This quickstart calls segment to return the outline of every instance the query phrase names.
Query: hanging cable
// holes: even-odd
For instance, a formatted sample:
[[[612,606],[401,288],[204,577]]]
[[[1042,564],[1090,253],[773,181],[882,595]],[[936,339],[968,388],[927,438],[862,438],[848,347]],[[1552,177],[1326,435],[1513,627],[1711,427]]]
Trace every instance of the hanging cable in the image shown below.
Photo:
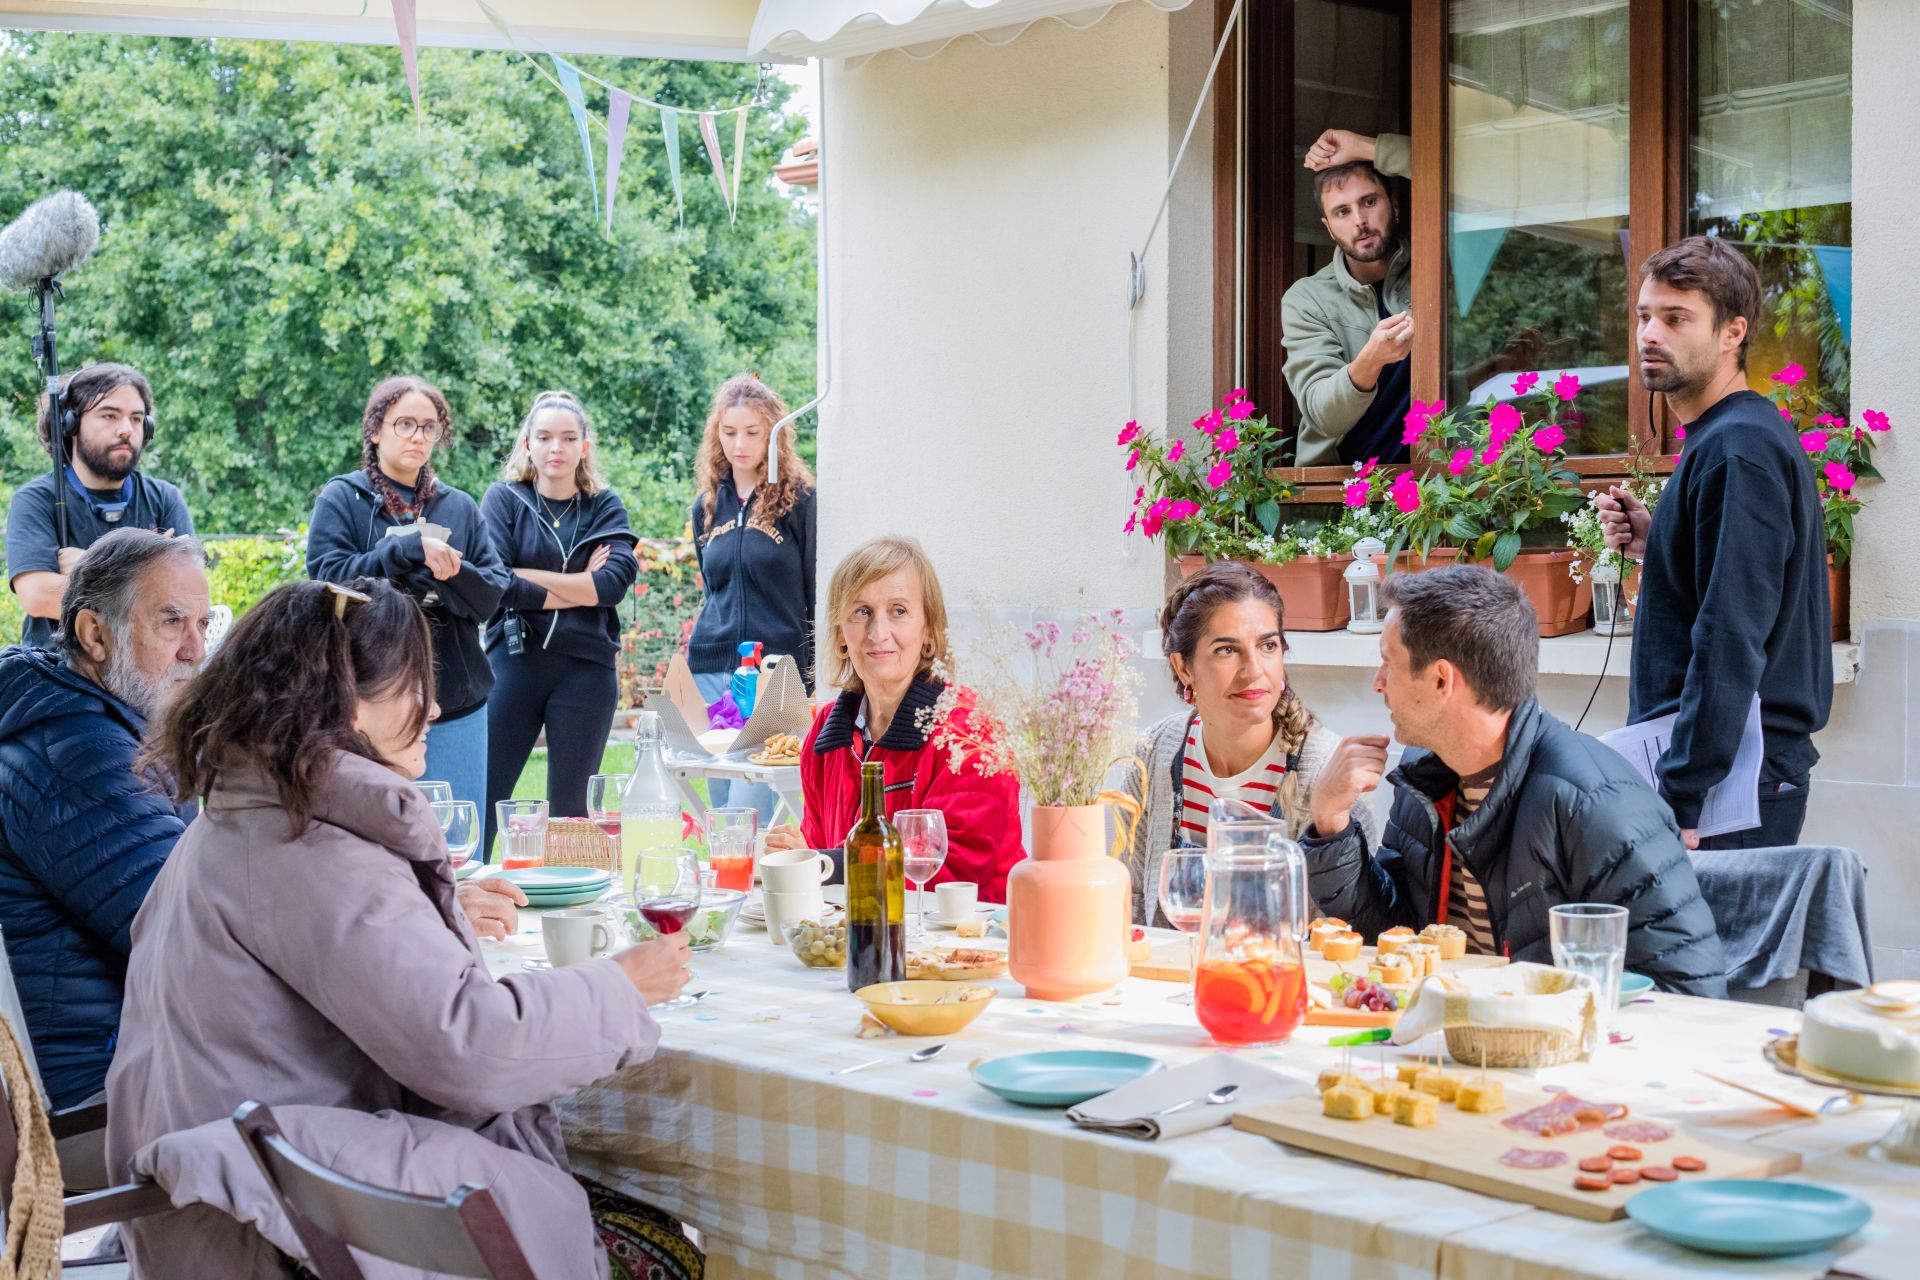
[[[815,397],[774,424],[769,433],[767,468],[768,484],[778,483],[778,434],[802,415],[820,406],[831,392],[833,371],[831,340],[830,275],[829,264],[830,248],[827,236],[828,195],[826,186],[827,90],[824,59],[816,59],[818,116],[815,161],[818,171],[819,208],[816,218],[816,253],[818,282],[817,343],[817,381],[819,390]]]

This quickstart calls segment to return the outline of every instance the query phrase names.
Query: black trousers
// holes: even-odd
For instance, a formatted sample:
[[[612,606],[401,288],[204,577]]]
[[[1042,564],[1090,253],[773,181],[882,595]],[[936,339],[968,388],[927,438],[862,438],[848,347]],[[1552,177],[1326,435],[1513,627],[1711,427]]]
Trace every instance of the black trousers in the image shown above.
[[[491,850],[497,824],[496,802],[510,798],[542,729],[546,731],[548,756],[547,797],[550,817],[585,817],[589,777],[599,772],[618,698],[618,683],[615,668],[582,658],[545,652],[530,645],[520,656],[507,653],[503,643],[488,654],[496,681],[488,702],[488,776],[483,851]]]
[[[1782,781],[1763,781],[1760,785],[1759,808],[1760,825],[1755,828],[1702,839],[1699,848],[1709,850],[1734,850],[1782,847],[1798,845],[1806,816],[1810,791],[1810,774]]]

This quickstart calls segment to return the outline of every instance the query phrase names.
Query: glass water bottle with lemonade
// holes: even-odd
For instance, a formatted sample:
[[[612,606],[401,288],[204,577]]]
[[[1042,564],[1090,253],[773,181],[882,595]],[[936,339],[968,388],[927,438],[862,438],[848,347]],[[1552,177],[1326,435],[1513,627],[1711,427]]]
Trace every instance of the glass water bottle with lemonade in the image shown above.
[[[680,845],[682,837],[681,796],[667,771],[658,713],[643,709],[635,729],[636,765],[621,799],[621,887],[631,893],[639,851]]]

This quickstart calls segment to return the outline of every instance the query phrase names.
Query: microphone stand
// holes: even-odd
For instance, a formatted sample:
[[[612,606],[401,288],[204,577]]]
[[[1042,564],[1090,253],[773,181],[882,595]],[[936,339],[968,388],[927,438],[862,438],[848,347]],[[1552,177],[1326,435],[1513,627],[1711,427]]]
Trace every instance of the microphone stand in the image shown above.
[[[47,423],[53,470],[52,477],[55,523],[59,548],[71,545],[66,495],[67,487],[65,475],[67,464],[65,435],[62,427],[64,396],[59,373],[54,302],[63,289],[57,277],[50,276],[42,279],[37,289],[40,305],[40,326],[32,341],[33,356],[44,377],[49,403]]]

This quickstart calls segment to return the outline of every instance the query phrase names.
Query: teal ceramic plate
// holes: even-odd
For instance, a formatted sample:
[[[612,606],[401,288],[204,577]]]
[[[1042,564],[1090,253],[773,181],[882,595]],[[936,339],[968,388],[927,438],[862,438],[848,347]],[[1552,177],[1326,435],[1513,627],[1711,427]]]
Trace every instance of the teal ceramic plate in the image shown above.
[[[1623,973],[1620,991],[1620,1003],[1624,1005],[1652,991],[1654,986],[1653,980],[1646,976],[1628,971]]]
[[[1865,1226],[1873,1213],[1868,1205],[1852,1195],[1800,1183],[1732,1179],[1669,1183],[1635,1194],[1626,1204],[1627,1215],[1647,1230],[1680,1244],[1706,1252],[1743,1256],[1782,1256],[1820,1250],[1835,1245]]]
[[[971,1069],[974,1081],[983,1088],[1011,1102],[1038,1107],[1071,1107],[1162,1068],[1162,1062],[1144,1055],[1108,1051],[1070,1050],[1019,1054],[979,1063]]]
[[[455,869],[454,873],[457,880],[463,881],[472,877],[485,867],[485,864],[470,858],[465,863]]]
[[[590,888],[604,889],[611,884],[611,874],[606,870],[587,867],[527,867],[500,871],[496,875],[515,884],[530,894],[543,892],[580,891]]]
[[[598,901],[608,893],[608,887],[595,888],[540,895],[528,895],[527,909],[540,910],[586,905]]]

